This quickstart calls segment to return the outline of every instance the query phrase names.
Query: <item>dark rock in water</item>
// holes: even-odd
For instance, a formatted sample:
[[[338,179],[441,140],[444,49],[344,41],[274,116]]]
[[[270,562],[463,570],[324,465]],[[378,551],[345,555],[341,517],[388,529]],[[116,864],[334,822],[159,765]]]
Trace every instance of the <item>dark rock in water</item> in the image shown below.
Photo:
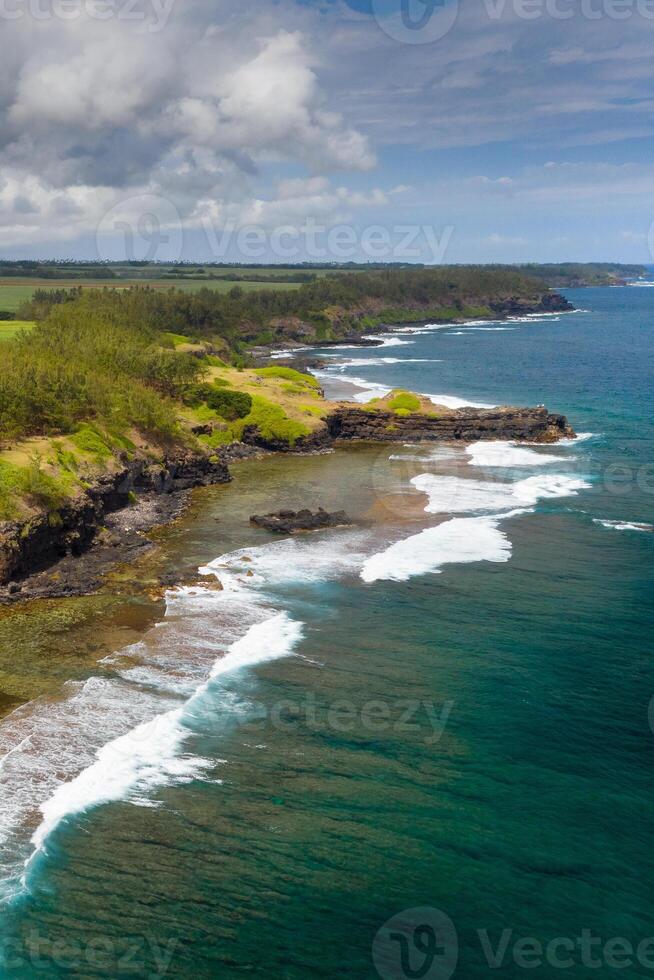
[[[275,513],[264,515],[255,515],[250,518],[250,522],[256,526],[272,532],[288,534],[300,531],[307,531],[351,525],[352,521],[344,511],[329,513],[320,507],[316,513],[304,508],[297,512],[290,510],[281,510]]]

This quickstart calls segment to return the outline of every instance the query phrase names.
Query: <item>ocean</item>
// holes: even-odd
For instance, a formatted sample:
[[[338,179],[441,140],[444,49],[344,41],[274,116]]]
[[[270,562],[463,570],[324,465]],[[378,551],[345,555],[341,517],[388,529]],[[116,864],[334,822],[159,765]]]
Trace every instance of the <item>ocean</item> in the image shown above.
[[[201,491],[190,514],[160,537],[160,551],[138,571],[201,569],[207,584],[170,590],[164,609],[130,590],[129,574],[97,597],[41,605],[0,618],[0,931],[0,977],[356,978],[464,978],[613,974],[645,978],[654,974],[652,644],[654,525],[654,291],[630,287],[566,291],[577,312],[458,327],[401,328],[377,347],[322,351],[332,365],[321,373],[327,387],[349,380],[361,401],[400,386],[450,405],[542,404],[567,415],[579,438],[555,445],[356,446],[310,457],[273,457],[236,464],[233,484]],[[285,506],[346,508],[355,525],[283,540],[249,526],[249,515]]]

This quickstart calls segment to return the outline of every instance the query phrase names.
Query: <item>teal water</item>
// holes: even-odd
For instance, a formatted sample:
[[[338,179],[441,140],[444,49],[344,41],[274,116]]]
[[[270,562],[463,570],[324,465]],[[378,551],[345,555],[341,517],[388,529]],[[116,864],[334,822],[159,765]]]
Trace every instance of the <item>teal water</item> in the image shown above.
[[[510,447],[497,447],[496,465],[470,465],[470,454],[404,447],[363,449],[292,461],[271,459],[239,468],[234,485],[208,493],[202,510],[167,541],[170,561],[212,566],[225,591],[190,590],[170,596],[166,620],[53,702],[38,703],[0,724],[3,751],[0,835],[6,897],[0,918],[1,977],[90,977],[445,978],[595,976],[648,977],[654,973],[652,824],[654,735],[647,715],[654,690],[651,642],[654,533],[637,527],[654,524],[652,339],[654,290],[628,288],[569,292],[583,312],[482,330],[464,328],[400,334],[406,345],[338,352],[357,363],[333,374],[485,403],[547,404],[592,438],[531,453],[557,457],[520,466]],[[263,506],[302,502],[346,505],[365,526],[276,543],[246,527],[246,516]],[[409,481],[426,473],[435,510]]]

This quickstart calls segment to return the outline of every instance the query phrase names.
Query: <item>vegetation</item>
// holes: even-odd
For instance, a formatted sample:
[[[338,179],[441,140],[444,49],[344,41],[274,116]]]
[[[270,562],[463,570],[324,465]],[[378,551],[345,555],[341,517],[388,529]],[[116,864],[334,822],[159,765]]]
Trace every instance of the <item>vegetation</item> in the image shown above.
[[[117,455],[143,451],[161,455],[171,443],[216,447],[247,435],[290,446],[322,427],[328,408],[320,398],[320,383],[311,376],[281,365],[253,369],[248,347],[259,340],[283,341],[298,330],[303,339],[334,337],[362,331],[381,321],[479,316],[509,297],[539,301],[545,287],[513,269],[458,268],[384,270],[316,276],[296,289],[247,291],[239,284],[222,293],[202,286],[193,292],[169,288],[41,289],[29,285],[31,301],[21,307],[20,320],[0,320],[0,335],[6,328],[8,337],[2,341],[2,370],[0,374],[0,520],[32,508],[46,508],[54,521],[62,502],[89,483],[95,473],[117,465]],[[429,409],[416,395],[398,391],[378,407],[400,414]]]
[[[406,412],[407,414],[419,411],[421,407],[421,401],[419,397],[412,393],[404,391],[394,391],[391,395],[391,399],[387,403],[388,408],[397,413]]]
[[[527,264],[519,268],[527,274],[542,280],[552,287],[602,286],[615,284],[626,279],[645,275],[648,271],[641,265],[627,265],[615,263],[557,263],[555,264]]]

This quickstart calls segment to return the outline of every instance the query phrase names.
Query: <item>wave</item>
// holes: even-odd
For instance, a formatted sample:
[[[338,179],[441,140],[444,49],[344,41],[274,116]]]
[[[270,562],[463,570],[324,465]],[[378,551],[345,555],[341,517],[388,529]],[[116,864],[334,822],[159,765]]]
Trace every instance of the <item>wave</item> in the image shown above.
[[[584,433],[578,433],[575,437],[561,439],[556,445],[563,446],[575,445],[589,440],[600,437],[597,433],[588,432]]]
[[[324,581],[343,576],[358,569],[368,536],[365,531],[341,531],[318,538],[288,538],[252,548],[245,548],[222,556],[199,570],[201,574],[217,576],[226,588],[268,589],[291,584]]]
[[[487,403],[474,402],[474,401],[451,395],[419,393],[424,397],[428,398],[432,403],[454,409],[465,407],[490,408],[496,407],[494,405]]]
[[[622,531],[631,530],[629,531],[654,532],[654,525],[643,523],[629,522],[609,520],[599,519],[593,519],[593,523],[598,524],[608,529],[612,529]]]
[[[453,476],[443,476],[425,473],[411,479],[411,484],[430,498],[424,510],[428,513],[460,513],[464,512],[509,510],[518,507],[532,507],[541,499],[553,499],[576,495],[581,489],[590,489],[590,484],[579,478],[563,475],[538,475],[511,483],[481,481]]]
[[[346,360],[342,360],[328,367],[327,370],[343,370],[354,367],[367,366],[381,366],[398,364],[403,363],[441,363],[443,359],[427,358],[371,357],[369,358],[354,358]]]
[[[380,580],[405,581],[417,575],[440,573],[445,565],[485,561],[496,562],[507,562],[511,555],[511,545],[506,535],[499,527],[497,518],[484,517],[480,518],[455,518],[398,542],[366,560],[360,574],[363,582],[372,583]]]
[[[410,345],[414,343],[412,340],[406,340],[396,337],[384,335],[364,335],[361,339],[373,341],[381,341],[382,344],[374,346],[390,347]]]
[[[184,752],[184,744],[192,730],[185,723],[185,719],[193,710],[197,701],[205,695],[222,675],[290,655],[303,637],[303,625],[282,612],[251,626],[244,636],[233,644],[225,656],[218,659],[211,670],[210,677],[184,706],[155,717],[105,745],[98,751],[95,762],[70,781],[62,784],[48,800],[41,805],[42,821],[32,838],[34,852],[27,865],[43,850],[50,834],[65,819],[107,802],[125,800],[147,806],[154,804],[147,796],[153,789],[166,785],[186,783],[198,777],[215,763]]]
[[[554,463],[560,464],[564,460],[562,456],[545,453],[526,448],[510,441],[496,440],[498,441],[482,441],[466,446],[466,453],[471,457],[469,461],[470,465],[485,467],[517,467],[546,465]],[[564,461],[573,460],[577,457],[566,456]]]

